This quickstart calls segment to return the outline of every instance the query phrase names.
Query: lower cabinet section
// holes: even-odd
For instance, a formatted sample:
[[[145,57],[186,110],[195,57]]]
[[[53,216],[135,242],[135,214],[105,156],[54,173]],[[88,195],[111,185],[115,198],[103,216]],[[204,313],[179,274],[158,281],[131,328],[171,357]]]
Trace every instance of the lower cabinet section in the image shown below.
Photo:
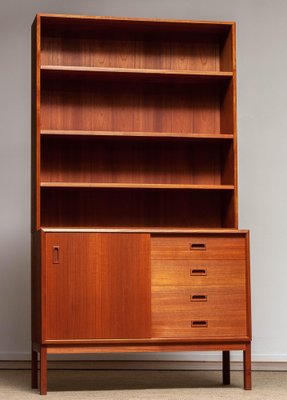
[[[45,370],[45,354],[52,352],[61,353],[94,352],[223,350],[226,366],[229,362],[228,350],[241,350],[245,351],[246,381],[245,389],[251,385],[246,372],[250,366],[250,339],[251,341],[248,231],[234,231],[227,233],[158,233],[69,231],[42,230],[36,233],[33,239],[33,277],[32,281],[33,303],[32,323],[33,327],[34,371],[35,367],[35,351],[41,353],[42,366]]]

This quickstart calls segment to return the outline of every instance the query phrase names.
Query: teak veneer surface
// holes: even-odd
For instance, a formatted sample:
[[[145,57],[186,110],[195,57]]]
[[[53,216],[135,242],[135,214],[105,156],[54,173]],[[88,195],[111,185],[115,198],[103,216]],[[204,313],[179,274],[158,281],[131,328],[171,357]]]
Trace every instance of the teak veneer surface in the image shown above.
[[[228,235],[222,237],[214,235],[202,235],[198,236],[194,235],[186,235],[176,236],[161,236],[153,237],[151,243],[151,256],[152,260],[159,259],[192,259],[217,260],[224,259],[222,260],[246,259],[246,240],[244,236]]]
[[[63,182],[63,186],[73,182],[89,184],[97,183],[126,184],[135,185],[153,184],[153,188],[161,188],[170,183],[170,187],[178,185],[201,185],[204,189],[204,185],[220,189],[220,185],[227,186],[233,184],[233,175],[225,171],[233,171],[233,157],[229,157],[232,149],[231,143],[221,141],[214,143],[209,141],[179,142],[156,140],[158,141],[132,140],[123,140],[119,138],[71,137],[67,141],[67,137],[44,136],[42,140],[41,165],[41,186]]]
[[[170,285],[183,286],[195,286],[199,287],[203,286],[214,287],[232,287],[245,286],[246,282],[245,272],[246,268],[246,261],[239,259],[223,259],[209,260],[200,258],[198,259],[152,259],[151,265],[152,277],[152,285],[157,286],[166,286]]]
[[[48,233],[46,240],[46,322],[47,320],[45,339],[122,338],[142,338],[151,336],[150,293],[150,246],[149,235],[143,234],[100,234],[78,233],[65,234],[57,233]],[[58,248],[58,254],[54,255],[55,247]],[[54,260],[56,255],[58,263]]]
[[[235,23],[38,14],[32,28],[32,350],[32,388],[38,387],[37,353],[40,352],[40,394],[47,394],[47,353],[145,352],[162,351],[222,351],[223,383],[230,384],[230,350],[242,350],[244,354],[244,389],[251,389],[251,330],[249,252],[249,232],[237,230],[238,222]]]
[[[230,23],[223,24],[211,23],[194,23],[179,21],[139,20],[108,18],[80,18],[67,17],[57,18],[42,16],[42,60],[43,64],[102,67],[145,68],[199,70],[208,71],[232,71],[231,46],[230,36],[234,24]]]
[[[162,132],[203,133],[209,134],[214,133],[229,133],[234,131],[233,121],[227,114],[231,110],[226,108],[225,96],[230,96],[228,89],[232,83],[221,83],[215,82],[211,84],[203,83],[186,84],[174,83],[167,85],[165,83],[139,82],[110,81],[102,78],[95,80],[80,78],[76,79],[65,75],[42,80],[41,101],[41,129],[49,130],[53,129],[72,130],[100,130]]]
[[[244,286],[228,288],[214,287],[172,286],[152,286],[152,337],[190,337],[199,340],[203,337],[221,337],[223,341],[225,337],[247,336],[246,295]],[[195,295],[202,295],[206,296],[207,300],[202,302],[198,301],[192,302],[191,297]]]
[[[41,224],[45,227],[87,227],[91,228],[100,227],[112,227],[116,228],[127,227],[137,228],[142,227],[157,227],[168,228],[172,227],[195,228],[223,228],[234,227],[234,220],[228,218],[227,211],[229,207],[233,207],[233,190],[184,190],[175,188],[171,190],[119,188],[115,189],[103,188],[41,187]]]
[[[231,140],[234,138],[233,134],[220,134],[216,133],[212,134],[188,133],[180,133],[176,132],[172,133],[164,132],[138,132],[132,131],[128,132],[114,131],[108,131],[78,130],[62,130],[56,129],[46,130],[42,129],[40,132],[42,136],[61,136],[65,137],[74,136],[87,136],[104,137],[108,137],[137,138],[143,138],[146,140],[154,138],[164,138],[177,139],[181,141],[186,140],[198,140],[202,139],[215,140],[221,139],[226,140]]]

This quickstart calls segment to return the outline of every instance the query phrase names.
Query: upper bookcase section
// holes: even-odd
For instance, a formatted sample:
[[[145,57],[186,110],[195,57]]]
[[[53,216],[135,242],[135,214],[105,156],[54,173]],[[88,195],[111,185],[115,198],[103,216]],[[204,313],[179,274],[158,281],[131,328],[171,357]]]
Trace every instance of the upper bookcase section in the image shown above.
[[[146,70],[189,71],[210,73],[215,72],[233,72],[235,68],[235,59],[233,50],[234,32],[234,23],[223,23],[157,20],[125,19],[102,17],[86,17],[41,15],[41,66],[72,66],[100,68],[117,68]]]

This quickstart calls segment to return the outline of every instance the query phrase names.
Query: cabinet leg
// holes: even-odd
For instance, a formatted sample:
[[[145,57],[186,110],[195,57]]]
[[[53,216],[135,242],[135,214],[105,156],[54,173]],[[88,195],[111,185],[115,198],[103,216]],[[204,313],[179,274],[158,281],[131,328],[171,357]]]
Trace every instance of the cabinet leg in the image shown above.
[[[223,351],[222,354],[222,362],[223,380],[223,384],[225,385],[229,385],[230,383],[230,351]]]
[[[251,380],[251,345],[249,342],[247,345],[246,343],[246,348],[244,351],[244,374],[244,389],[247,390],[251,390],[251,385],[252,387]]]
[[[31,365],[31,383],[32,389],[37,389],[38,387],[38,352],[34,350],[32,350]]]
[[[47,393],[47,348],[45,347],[41,347],[40,354],[40,394],[42,395],[46,395]]]

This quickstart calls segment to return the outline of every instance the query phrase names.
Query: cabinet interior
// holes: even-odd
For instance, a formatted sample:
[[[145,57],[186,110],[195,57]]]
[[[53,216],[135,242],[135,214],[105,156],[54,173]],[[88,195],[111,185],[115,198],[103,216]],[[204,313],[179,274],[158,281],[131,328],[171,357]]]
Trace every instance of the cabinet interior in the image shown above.
[[[215,228],[232,227],[234,223],[233,196],[233,191],[211,190],[183,190],[135,189],[77,188],[47,188],[43,187],[41,191],[42,207],[41,221],[45,227],[80,227],[139,228],[165,228],[172,227]]]
[[[225,134],[232,134],[234,130],[232,114],[232,81],[228,80],[218,81],[217,79],[207,82],[198,80],[186,83],[170,82],[145,81],[122,77],[118,79],[113,75],[88,76],[63,74],[61,70],[59,74],[49,72],[46,77],[42,78],[41,105],[41,129],[112,131],[130,132],[134,131],[145,132],[163,132]]]
[[[69,19],[59,19],[55,21],[48,17],[43,18],[41,40],[42,50],[41,57],[43,65],[72,65],[96,67],[123,68],[135,68],[181,70],[216,71],[232,71],[232,48],[231,27],[227,25],[197,24],[192,25],[187,23],[154,23],[146,21],[137,22],[127,21],[121,23],[111,20],[92,20],[83,22]]]
[[[94,136],[77,136],[68,138],[64,136],[48,135],[42,137],[41,168],[41,182],[86,182],[97,183],[169,184],[234,185],[232,141],[218,140],[215,144],[213,141],[189,140],[183,141],[175,139],[165,140],[134,138],[101,138]]]
[[[236,145],[232,24],[162,22],[103,19],[54,18],[44,15],[41,19],[41,40],[38,142],[39,156],[37,176],[37,225],[44,227],[134,227],[232,228],[236,226],[237,215]]]

